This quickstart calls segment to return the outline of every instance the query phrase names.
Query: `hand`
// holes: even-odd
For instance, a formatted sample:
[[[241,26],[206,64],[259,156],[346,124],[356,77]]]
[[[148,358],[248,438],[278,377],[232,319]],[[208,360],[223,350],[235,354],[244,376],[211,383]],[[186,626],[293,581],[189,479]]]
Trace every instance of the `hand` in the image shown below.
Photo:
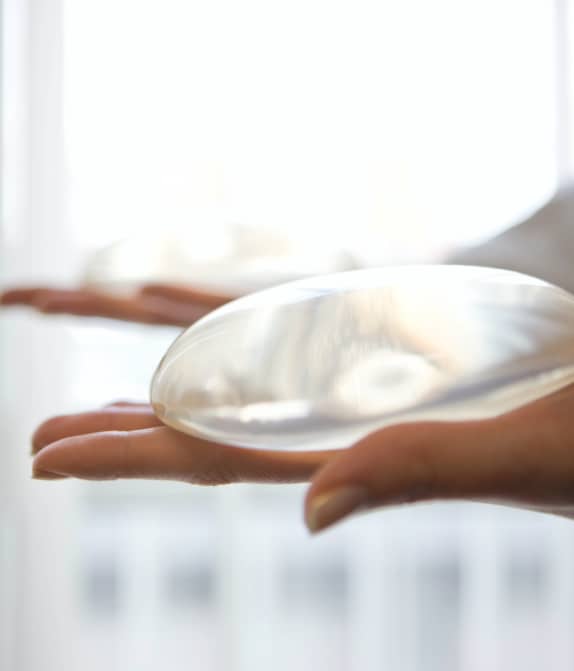
[[[332,453],[324,451],[296,453],[242,448],[219,444],[186,435],[165,426],[157,418],[148,404],[115,403],[96,411],[53,418],[45,422],[37,429],[32,440],[32,452],[35,456],[33,467],[34,477],[38,479],[60,479],[68,476],[91,480],[106,480],[123,478],[169,479],[204,485],[216,485],[237,482],[266,482],[283,483],[307,481],[316,469],[327,461]]]
[[[0,305],[27,305],[47,314],[62,314],[103,317],[141,323],[168,325],[187,327],[212,310],[233,299],[232,296],[198,290],[190,287],[167,284],[149,284],[130,296],[121,296],[103,293],[89,288],[69,289],[60,289],[45,287],[31,287],[10,289],[0,294]]]
[[[375,432],[348,449],[316,452],[281,452],[244,449],[217,444],[181,434],[161,425],[148,406],[112,406],[100,411],[49,420],[38,429],[34,439],[34,472],[37,477],[78,477],[88,479],[106,479],[122,477],[165,478],[200,484],[219,484],[243,481],[256,482],[292,482],[313,479],[306,498],[305,513],[308,529],[317,532],[358,511],[406,503],[454,499],[497,503],[574,517],[574,390],[574,386],[494,419],[460,422],[423,422],[393,426]]]
[[[463,500],[507,505],[574,518],[574,385],[506,414],[488,420],[457,422],[424,422],[393,426],[373,433],[328,463],[317,473],[307,494],[305,507],[307,524],[312,531],[322,530],[356,512],[395,505],[440,500]]]

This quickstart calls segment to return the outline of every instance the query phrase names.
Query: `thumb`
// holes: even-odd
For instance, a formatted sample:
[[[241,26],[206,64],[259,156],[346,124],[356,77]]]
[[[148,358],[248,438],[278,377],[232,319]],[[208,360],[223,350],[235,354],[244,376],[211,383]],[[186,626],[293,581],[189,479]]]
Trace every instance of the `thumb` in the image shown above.
[[[500,493],[512,491],[512,482],[518,477],[520,469],[516,469],[515,439],[511,428],[491,420],[461,422],[422,422],[395,426],[376,431],[328,462],[315,475],[306,497],[305,508],[306,524],[312,533],[323,530],[353,513],[382,506],[440,499],[496,499]]]

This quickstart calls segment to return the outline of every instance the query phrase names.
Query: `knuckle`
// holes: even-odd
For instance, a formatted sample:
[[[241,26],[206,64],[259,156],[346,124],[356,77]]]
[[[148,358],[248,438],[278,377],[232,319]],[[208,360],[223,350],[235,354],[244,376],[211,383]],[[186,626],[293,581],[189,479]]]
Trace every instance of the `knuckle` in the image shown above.
[[[433,499],[437,492],[437,470],[436,451],[432,443],[427,440],[420,442],[413,442],[407,448],[405,445],[405,458],[407,462],[410,486],[408,496],[410,502]]]
[[[383,464],[391,462],[391,468],[397,479],[397,486],[401,482],[405,484],[400,496],[401,502],[408,503],[431,499],[437,495],[438,469],[436,444],[434,427],[422,423],[418,424],[404,424],[385,428],[363,441],[356,449],[356,467],[364,473],[365,468],[372,472],[375,464],[380,464],[381,468],[388,468]],[[351,462],[351,468],[355,467]]]
[[[237,476],[230,468],[228,458],[222,450],[218,449],[214,449],[210,459],[208,459],[203,468],[194,473],[195,484],[215,486],[230,484],[238,480]]]

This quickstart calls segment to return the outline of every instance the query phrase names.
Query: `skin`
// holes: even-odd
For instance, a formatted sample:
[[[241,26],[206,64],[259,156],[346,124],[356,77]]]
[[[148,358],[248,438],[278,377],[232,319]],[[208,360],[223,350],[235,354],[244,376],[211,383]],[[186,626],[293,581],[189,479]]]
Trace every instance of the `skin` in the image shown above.
[[[20,287],[9,289],[0,294],[0,306],[26,306],[46,314],[64,314],[80,316],[99,317],[149,324],[187,327],[212,310],[232,300],[232,296],[195,289],[190,287],[172,284],[149,284],[129,296],[121,296],[100,292],[89,288],[63,289],[42,286],[30,287]]]
[[[163,425],[148,404],[118,402],[95,411],[51,418],[39,426],[32,439],[33,473],[37,479],[60,479],[65,476],[93,480],[105,480],[125,478],[167,479],[202,485],[218,485],[236,482],[263,482],[286,483],[307,481],[319,466],[323,465],[335,453],[322,451],[299,453],[256,450],[220,444],[183,434]]]
[[[550,396],[493,419],[455,423],[431,422],[398,425],[374,432],[346,450],[311,452],[281,452],[238,448],[184,435],[161,424],[149,405],[120,402],[95,411],[52,418],[41,425],[33,436],[33,474],[36,479],[60,479],[71,477],[93,480],[136,478],[178,480],[197,485],[217,485],[238,482],[270,483],[311,482],[305,501],[305,519],[310,532],[320,531],[359,511],[400,504],[439,500],[468,500],[502,504],[574,518],[574,385]],[[177,285],[150,285],[129,297],[110,296],[87,289],[66,290],[43,287],[16,288],[0,294],[0,305],[26,305],[42,312],[104,317],[153,324],[186,326],[233,298]]]
[[[574,385],[554,394],[494,419],[463,422],[426,422],[399,425],[376,431],[347,449],[316,452],[282,452],[245,449],[210,442],[176,432],[162,425],[147,404],[113,404],[97,411],[53,418],[42,424],[33,437],[34,473],[36,478],[53,479],[73,477],[91,480],[126,478],[168,479],[203,485],[217,485],[238,482],[286,483],[311,481],[305,502],[305,519],[310,532],[320,531],[359,511],[406,503],[443,500],[468,500],[502,504],[570,517],[574,513]]]

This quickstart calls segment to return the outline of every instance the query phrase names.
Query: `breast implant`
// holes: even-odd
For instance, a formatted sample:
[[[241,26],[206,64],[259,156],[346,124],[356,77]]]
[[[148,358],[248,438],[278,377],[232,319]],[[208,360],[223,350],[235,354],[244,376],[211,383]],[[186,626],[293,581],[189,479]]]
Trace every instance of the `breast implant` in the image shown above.
[[[411,266],[336,273],[288,283],[245,296],[207,315],[179,336],[164,355],[151,382],[151,402],[160,420],[179,431],[232,445],[271,449],[324,449],[348,446],[375,429],[399,423],[426,420],[452,421],[494,417],[574,383],[574,296],[541,280],[510,271],[462,266]]]
[[[176,283],[208,288],[234,295],[240,295],[294,280],[325,273],[332,273],[357,268],[357,263],[351,254],[342,248],[334,246],[326,248],[325,244],[313,246],[299,237],[270,227],[224,224],[216,219],[205,216],[187,231],[167,231],[159,235],[143,235],[118,241],[94,253],[88,260],[84,273],[83,283],[96,290],[108,293],[129,293],[148,283]]]

